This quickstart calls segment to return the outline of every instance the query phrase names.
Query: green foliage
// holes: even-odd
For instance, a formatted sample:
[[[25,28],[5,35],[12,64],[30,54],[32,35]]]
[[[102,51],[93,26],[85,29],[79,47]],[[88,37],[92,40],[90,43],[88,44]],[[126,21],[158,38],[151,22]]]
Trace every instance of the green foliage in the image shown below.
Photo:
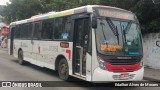
[[[11,2],[11,4],[8,4],[4,9],[2,12],[3,15],[6,19],[8,23],[16,20],[19,20],[31,17],[31,16],[41,13],[45,12],[44,11],[44,9],[42,8],[40,3],[39,0],[10,0]]]
[[[46,4],[46,8],[47,7],[49,11],[59,11],[67,9],[72,8],[79,6],[80,6],[79,3],[74,0],[51,0],[51,2]]]
[[[111,6],[113,6],[125,9],[129,9],[134,6],[137,2],[139,0],[100,0],[100,4]]]
[[[24,19],[28,18],[35,15],[43,13],[46,13],[50,11],[59,11],[73,8],[86,5],[99,4],[104,5],[113,6],[129,10],[136,14],[140,22],[142,30],[143,33],[158,32],[160,31],[160,4],[153,4],[152,0],[10,0],[11,2],[11,4],[7,4],[7,5],[3,11],[0,13],[5,17],[5,21],[6,21],[9,23],[13,21]]]
[[[160,26],[159,28],[160,24],[159,22],[160,20],[160,4],[156,4],[156,5],[151,2],[151,0],[145,0],[147,1],[141,0],[135,5],[135,6],[130,9],[130,10],[136,14],[138,18],[141,25],[142,31],[143,34],[148,33],[156,32],[160,32]]]
[[[93,4],[98,4],[100,0],[50,0],[50,3],[46,3],[46,7],[47,7],[49,11],[59,11],[73,8],[86,5]],[[44,0],[40,0],[42,1]]]

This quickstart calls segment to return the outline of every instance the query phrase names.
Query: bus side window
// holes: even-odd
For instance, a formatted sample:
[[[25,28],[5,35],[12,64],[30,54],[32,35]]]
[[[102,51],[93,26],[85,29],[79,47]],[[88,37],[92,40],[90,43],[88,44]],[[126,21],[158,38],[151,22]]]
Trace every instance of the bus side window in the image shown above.
[[[29,24],[22,24],[21,27],[22,25],[21,29],[22,27],[21,38],[26,39],[29,37],[29,33],[28,32],[29,28]]]
[[[42,22],[42,39],[48,39],[52,40],[53,36],[53,24],[52,26],[53,20],[46,20]]]
[[[40,39],[41,35],[41,22],[35,22],[35,24],[33,32],[33,39]]]
[[[69,40],[69,35],[71,26],[71,22],[68,20],[68,17],[61,17],[63,18],[59,18],[55,19],[54,30],[54,39],[67,40]]]
[[[54,36],[54,39],[61,39],[60,35],[62,31],[62,18],[56,18],[55,21]]]
[[[62,39],[65,40],[69,40],[70,36],[69,38],[70,34],[71,26],[71,21],[70,23],[69,18],[65,17],[63,21],[64,27],[63,28]]]
[[[20,38],[20,25],[17,25],[15,31],[15,38]]]
[[[28,34],[28,38],[31,39],[32,37],[32,23],[29,23]]]

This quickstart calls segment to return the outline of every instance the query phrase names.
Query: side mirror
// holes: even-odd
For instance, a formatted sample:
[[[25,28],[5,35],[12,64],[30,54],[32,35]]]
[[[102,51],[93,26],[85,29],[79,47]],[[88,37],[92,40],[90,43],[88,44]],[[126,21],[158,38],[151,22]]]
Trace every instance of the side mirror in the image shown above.
[[[98,18],[94,17],[92,19],[92,28],[97,28],[97,19]]]

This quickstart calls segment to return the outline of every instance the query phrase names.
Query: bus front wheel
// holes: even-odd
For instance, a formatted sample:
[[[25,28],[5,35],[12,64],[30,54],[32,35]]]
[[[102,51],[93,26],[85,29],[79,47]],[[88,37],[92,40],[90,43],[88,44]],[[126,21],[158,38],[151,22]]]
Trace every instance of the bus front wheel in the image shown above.
[[[18,62],[20,65],[24,65],[25,63],[25,61],[23,59],[23,51],[19,51],[18,56]]]
[[[67,59],[61,59],[58,66],[58,71],[59,77],[63,80],[68,81],[69,79],[69,69],[68,64],[66,60]]]

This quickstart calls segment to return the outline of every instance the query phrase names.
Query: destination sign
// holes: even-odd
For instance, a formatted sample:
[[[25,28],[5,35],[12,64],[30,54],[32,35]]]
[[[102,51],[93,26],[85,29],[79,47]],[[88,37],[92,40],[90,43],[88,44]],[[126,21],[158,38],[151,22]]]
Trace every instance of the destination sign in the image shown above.
[[[97,10],[96,10],[99,15],[100,16],[109,17],[122,19],[133,20],[135,20],[134,15],[135,14],[130,13],[130,12],[117,9],[109,8],[97,8]]]

